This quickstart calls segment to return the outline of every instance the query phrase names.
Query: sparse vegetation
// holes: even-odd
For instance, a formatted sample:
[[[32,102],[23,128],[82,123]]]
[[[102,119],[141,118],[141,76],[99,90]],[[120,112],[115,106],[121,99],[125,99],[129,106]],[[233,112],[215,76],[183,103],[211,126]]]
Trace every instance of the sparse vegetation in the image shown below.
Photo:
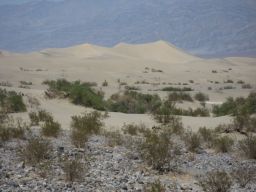
[[[186,145],[189,151],[193,152],[197,152],[198,150],[201,146],[201,139],[199,134],[197,133],[187,132],[189,133],[186,133],[185,137],[184,137]]]
[[[214,143],[216,151],[219,152],[225,153],[230,151],[234,143],[233,139],[228,136],[224,136],[222,137],[216,138]]]
[[[152,183],[145,187],[144,192],[165,192],[166,190],[165,188],[162,184],[160,180],[156,180],[156,181]]]
[[[256,167],[249,165],[251,164],[246,163],[245,164],[241,164],[232,171],[232,176],[236,182],[241,186],[239,187],[245,188],[247,184],[252,183],[256,181]]]
[[[244,154],[247,158],[252,159],[256,159],[256,136],[249,135],[248,137],[244,139],[239,142],[239,147],[240,149]]]
[[[242,89],[252,89],[252,88],[251,84],[243,84],[242,87]]]
[[[213,171],[211,172],[206,173],[206,175],[199,177],[198,182],[199,186],[203,189],[204,192],[229,192],[232,185],[232,180],[228,173],[227,173],[224,171]]]

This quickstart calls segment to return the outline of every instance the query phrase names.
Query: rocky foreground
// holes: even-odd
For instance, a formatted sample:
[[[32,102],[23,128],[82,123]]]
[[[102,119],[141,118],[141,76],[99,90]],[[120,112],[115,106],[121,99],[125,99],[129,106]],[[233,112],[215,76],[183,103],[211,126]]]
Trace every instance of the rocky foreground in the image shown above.
[[[5,143],[0,147],[0,191],[4,192],[43,191],[93,191],[145,191],[147,186],[159,179],[167,191],[202,191],[197,184],[196,176],[215,169],[220,169],[228,172],[239,163],[236,158],[229,154],[218,154],[204,150],[199,151],[196,155],[185,150],[184,149],[175,162],[176,170],[168,173],[159,173],[146,166],[145,162],[141,159],[139,154],[126,147],[120,146],[109,146],[109,139],[104,136],[94,136],[90,138],[85,148],[74,148],[69,139],[69,131],[63,131],[61,136],[50,140],[53,147],[53,151],[50,158],[52,162],[50,165],[44,164],[40,164],[33,166],[27,164],[20,158],[19,151],[27,141],[25,140],[12,140]],[[68,159],[73,159],[78,156],[82,158],[85,166],[84,173],[78,181],[70,182],[67,181],[61,160],[64,156]],[[235,192],[246,191],[256,191],[256,184],[251,182],[244,188],[240,188],[238,184],[234,183],[231,191]],[[255,160],[245,160],[244,164],[256,165]]]

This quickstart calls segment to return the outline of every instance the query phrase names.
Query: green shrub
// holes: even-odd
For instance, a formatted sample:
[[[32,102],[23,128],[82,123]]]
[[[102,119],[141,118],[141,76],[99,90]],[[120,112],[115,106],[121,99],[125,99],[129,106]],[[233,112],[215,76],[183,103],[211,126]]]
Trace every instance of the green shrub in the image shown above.
[[[248,137],[239,142],[239,147],[246,157],[250,159],[256,159],[256,136],[249,135]]]
[[[82,116],[72,116],[71,129],[71,138],[74,145],[78,147],[83,147],[89,136],[93,134],[99,134],[100,131],[103,125],[102,119],[103,117],[100,112],[94,111],[90,113],[86,113]]]
[[[50,157],[52,149],[52,147],[49,141],[39,137],[33,137],[29,139],[27,144],[24,146],[23,147],[20,152],[21,156],[26,163],[33,165],[35,165],[45,160],[48,160]]]
[[[137,135],[139,130],[139,126],[134,124],[126,124],[128,125],[124,125],[122,129],[124,133],[124,134]]]
[[[116,94],[112,95],[110,99],[108,101],[108,107],[109,111],[117,112],[130,113],[135,113],[142,114],[148,112],[154,111],[155,110],[160,106],[161,102],[160,96],[156,95],[144,94],[133,91],[126,91],[122,94],[124,95]]]
[[[201,102],[204,102],[209,100],[209,96],[201,92],[197,93],[196,93],[194,97],[195,99]]]
[[[190,95],[190,94],[182,92],[173,92],[168,95],[168,100],[171,101],[187,101],[192,102],[193,100],[191,96]]]
[[[42,133],[44,136],[51,137],[58,137],[59,134],[61,130],[61,126],[58,122],[54,121],[46,121],[42,126]]]
[[[211,171],[213,172],[209,172],[205,175],[201,177],[199,177],[198,182],[199,186],[203,189],[204,192],[229,192],[232,185],[232,180],[230,176],[224,171]]]
[[[246,98],[241,98],[241,97],[234,99],[230,97],[221,105],[219,106],[214,106],[213,111],[213,113],[217,116],[231,115],[244,114],[251,114],[256,113],[256,93],[250,93],[248,97]]]
[[[25,105],[21,94],[19,94],[14,91],[7,91],[4,89],[0,89],[0,107],[10,113],[17,112],[25,112],[26,110],[26,105]]]
[[[88,107],[92,107],[92,108],[100,110],[104,110],[105,108],[102,94],[99,91],[98,93],[93,90],[88,84],[89,83],[81,83],[80,81],[70,82],[64,79],[59,79],[55,81],[47,81],[43,82],[43,83],[48,85],[50,90],[50,91],[54,92],[54,94],[58,95],[62,95],[64,91],[64,93],[71,99],[72,103]]]
[[[163,91],[174,91],[178,92],[183,91],[193,91],[193,89],[189,87],[185,87],[181,88],[177,87],[166,87],[161,90]]]
[[[224,137],[220,137],[215,140],[215,147],[217,152],[220,152],[225,153],[230,151],[234,143],[233,139],[227,136],[222,136]]]

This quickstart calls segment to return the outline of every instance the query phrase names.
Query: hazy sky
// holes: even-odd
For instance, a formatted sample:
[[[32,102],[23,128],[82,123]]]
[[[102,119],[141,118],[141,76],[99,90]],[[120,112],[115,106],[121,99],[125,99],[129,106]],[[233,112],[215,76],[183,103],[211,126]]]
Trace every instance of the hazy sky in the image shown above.
[[[20,4],[28,2],[41,1],[43,0],[1,0],[0,1],[0,5],[11,4]],[[61,0],[47,0],[48,1],[63,1]],[[46,0],[44,0],[45,2]]]

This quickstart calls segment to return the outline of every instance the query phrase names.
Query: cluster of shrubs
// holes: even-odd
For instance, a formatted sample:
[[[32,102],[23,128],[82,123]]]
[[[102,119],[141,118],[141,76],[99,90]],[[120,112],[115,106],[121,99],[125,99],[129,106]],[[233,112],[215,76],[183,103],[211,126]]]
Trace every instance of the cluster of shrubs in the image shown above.
[[[177,102],[186,101],[193,102],[193,99],[190,95],[190,94],[182,92],[173,92],[168,95],[168,100],[171,101],[179,101]]]
[[[19,93],[14,92],[16,91],[8,91],[4,89],[0,89],[0,106],[2,110],[8,113],[21,112],[25,112],[26,110],[26,105],[24,103],[22,95]]]
[[[157,109],[161,104],[161,100],[159,96],[157,95],[144,94],[133,91],[126,91],[122,94],[116,94],[112,95],[110,99],[108,101],[108,107],[109,111],[117,112],[130,113],[135,113],[142,114],[147,112],[151,112]]]
[[[64,79],[59,79],[55,81],[44,81],[43,83],[49,86],[49,89],[54,95],[59,96],[63,96],[70,98],[71,102],[75,104],[84,106],[89,107],[100,110],[104,110],[105,104],[104,106],[103,94],[92,89],[92,84],[90,83],[81,83],[80,81],[70,82]]]
[[[250,93],[247,98],[244,98],[240,97],[235,99],[231,97],[228,98],[222,105],[218,106],[214,106],[213,111],[213,112],[216,116],[233,115],[242,114],[240,113],[247,114],[251,114],[256,113],[256,93],[252,92],[254,93]]]
[[[193,89],[189,87],[182,87],[184,88],[176,87],[165,87],[161,90],[164,91],[174,91],[178,92],[183,91],[193,91]]]

